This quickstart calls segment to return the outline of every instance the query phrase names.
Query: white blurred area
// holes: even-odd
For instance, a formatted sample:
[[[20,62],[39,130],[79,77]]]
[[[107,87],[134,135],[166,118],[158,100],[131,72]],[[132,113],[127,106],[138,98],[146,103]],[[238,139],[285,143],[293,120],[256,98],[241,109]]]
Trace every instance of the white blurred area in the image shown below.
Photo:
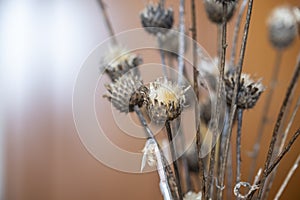
[[[5,199],[5,192],[10,194],[10,199],[26,199],[26,191],[31,186],[26,186],[27,180],[39,178],[28,177],[31,171],[35,171],[39,175],[48,177],[51,170],[55,170],[55,158],[64,145],[58,135],[65,131],[61,114],[64,110],[71,111],[73,85],[81,64],[93,48],[108,36],[104,28],[99,7],[96,0],[54,0],[50,1],[28,0],[1,0],[0,5],[0,87],[1,91],[0,118],[0,199]],[[46,175],[39,165],[39,161],[47,166]],[[42,186],[34,185],[36,190],[43,190]],[[25,155],[33,151],[31,156]],[[6,191],[7,187],[11,188],[11,191]],[[44,136],[39,138],[39,134]]]

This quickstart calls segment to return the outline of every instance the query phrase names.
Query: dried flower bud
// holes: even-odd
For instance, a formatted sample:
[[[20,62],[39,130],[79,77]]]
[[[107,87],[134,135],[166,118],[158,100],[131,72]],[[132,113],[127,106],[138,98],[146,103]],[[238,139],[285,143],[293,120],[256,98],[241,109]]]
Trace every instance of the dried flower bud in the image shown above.
[[[142,24],[146,31],[150,33],[155,35],[159,33],[165,34],[168,30],[172,28],[174,20],[173,15],[173,10],[170,8],[166,9],[160,4],[157,5],[149,4],[140,15],[141,21]]]
[[[217,1],[219,0],[204,0],[204,3],[205,9],[209,19],[213,22],[219,24],[223,22],[223,4],[219,2]],[[231,1],[234,3],[227,4],[227,12],[225,17],[226,21],[230,21],[234,13],[236,6],[236,1]]]
[[[159,123],[163,123],[167,120],[172,120],[176,118],[180,115],[183,108],[183,106],[185,102],[185,97],[184,95],[185,91],[176,84],[178,83],[173,83],[162,78],[160,78],[154,82],[150,83],[149,96],[147,109],[150,117],[154,122]]]
[[[240,85],[239,91],[238,94],[237,107],[243,109],[249,109],[254,107],[259,98],[261,94],[264,90],[264,86],[262,85],[261,80],[256,81],[252,80],[248,74],[241,74]],[[224,78],[226,94],[227,103],[230,105],[231,104],[234,91],[235,83],[234,73],[228,73]]]
[[[108,74],[112,81],[114,81],[130,70],[136,67],[142,63],[142,60],[138,55],[130,53],[124,48],[120,46],[109,46],[108,51],[102,59],[101,62],[101,67],[105,67],[105,72]]]
[[[296,17],[293,12],[291,8],[286,6],[282,6],[275,9],[273,11],[270,16],[268,20],[269,38],[273,46],[280,49],[287,47],[293,42],[297,34],[298,29],[297,24]]]
[[[201,200],[202,198],[202,192],[201,191],[197,193],[190,191],[186,193],[183,199],[186,200]]]
[[[148,88],[145,87],[139,77],[132,74],[132,73],[128,73],[119,78],[114,82],[108,85],[106,85],[107,91],[108,89],[109,94],[103,96],[110,100],[115,108],[121,112],[125,112],[126,113],[131,112],[134,110],[134,106],[137,105],[140,107],[144,104],[145,100],[148,98]]]

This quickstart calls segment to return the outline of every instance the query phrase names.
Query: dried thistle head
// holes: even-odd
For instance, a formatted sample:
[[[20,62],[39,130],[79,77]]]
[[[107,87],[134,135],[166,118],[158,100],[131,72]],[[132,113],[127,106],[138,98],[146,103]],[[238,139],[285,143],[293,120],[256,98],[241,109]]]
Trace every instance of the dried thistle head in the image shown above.
[[[195,192],[190,191],[185,194],[183,199],[186,200],[201,200],[202,198],[202,192],[201,191],[197,193]]]
[[[160,4],[156,5],[150,4],[141,12],[140,16],[142,25],[146,31],[150,33],[151,34],[157,35],[159,33],[165,34],[168,30],[172,28],[174,20],[173,14],[173,10],[170,8],[166,9]]]
[[[112,81],[114,81],[130,70],[136,67],[142,63],[142,59],[137,55],[132,53],[129,53],[126,49],[121,46],[117,45],[109,46],[108,50],[103,57],[101,61],[101,67],[105,67],[105,72],[108,74]]]
[[[163,123],[167,120],[172,120],[176,118],[180,115],[184,105],[185,101],[185,90],[177,85],[177,83],[173,83],[170,81],[163,79],[165,78],[160,78],[155,81],[150,83],[149,94],[149,98],[147,104],[147,110],[150,117],[154,122],[159,123]]]
[[[148,88],[144,86],[142,82],[138,76],[134,75],[131,73],[126,73],[126,74],[120,77],[114,82],[108,85],[106,85],[107,91],[108,89],[109,94],[104,95],[104,97],[108,98],[111,102],[115,108],[121,112],[125,112],[126,113],[131,112],[134,110],[134,106],[136,105],[140,107],[143,106],[143,105],[145,101],[148,97]]]
[[[287,47],[293,42],[296,37],[298,31],[298,27],[296,17],[293,11],[290,7],[286,6],[282,6],[274,9],[271,14],[268,20],[269,39],[274,47],[281,49]]]
[[[249,109],[254,107],[264,89],[265,89],[261,82],[261,80],[255,81],[250,78],[250,75],[242,73],[241,75],[240,82],[240,86],[238,94],[237,107],[243,109]],[[227,73],[227,74],[224,78],[225,85],[226,95],[227,104],[231,104],[233,96],[234,91],[235,83],[234,73]]]
[[[204,0],[204,4],[206,13],[209,19],[214,23],[215,23],[219,24],[223,22],[223,5],[220,1],[216,0]],[[236,1],[229,1],[233,3],[227,4],[227,11],[225,17],[226,21],[230,21],[234,13],[236,6]]]

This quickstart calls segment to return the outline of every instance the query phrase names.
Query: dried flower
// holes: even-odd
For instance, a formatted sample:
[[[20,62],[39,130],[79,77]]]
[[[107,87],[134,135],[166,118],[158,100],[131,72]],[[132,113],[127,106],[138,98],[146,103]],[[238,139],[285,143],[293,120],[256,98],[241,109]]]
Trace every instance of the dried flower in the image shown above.
[[[204,4],[207,15],[210,20],[215,23],[219,24],[223,22],[223,4],[219,2],[217,1],[219,0],[204,0]],[[236,7],[236,3],[229,3],[231,4],[227,4],[227,12],[225,17],[226,21],[230,21],[234,13]]]
[[[146,31],[152,34],[156,35],[159,33],[165,34],[168,30],[172,28],[174,20],[173,15],[173,10],[170,8],[166,9],[160,4],[157,5],[149,4],[140,15],[141,21],[142,24]]]
[[[241,75],[239,92],[238,93],[237,107],[240,108],[245,109],[249,109],[254,107],[261,94],[264,90],[264,86],[262,85],[261,80],[256,81],[252,80],[248,74],[246,74],[242,73]],[[224,78],[226,94],[226,99],[228,104],[230,105],[232,101],[232,98],[234,91],[235,82],[234,73],[227,73],[227,74]]]
[[[190,191],[186,193],[183,199],[186,200],[201,200],[202,198],[202,192],[195,193],[195,192]]]
[[[296,17],[291,8],[286,6],[282,6],[275,9],[273,11],[270,16],[268,20],[269,38],[273,46],[277,48],[284,48],[289,46],[294,40],[297,34],[298,29],[297,24]]]
[[[162,78],[160,78],[150,84],[148,104],[147,108],[150,118],[155,121],[154,122],[158,123],[162,123],[166,121],[167,120],[172,120],[176,118],[180,115],[183,108],[183,106],[185,102],[185,94],[184,96],[185,91],[175,83],[173,83]]]
[[[132,112],[135,105],[138,105],[140,108],[144,103],[145,101],[148,97],[148,88],[145,87],[139,77],[134,75],[131,73],[127,73],[119,78],[114,82],[108,85],[106,85],[107,91],[108,89],[109,94],[103,96],[110,100],[115,108],[121,112],[126,112],[124,113]]]
[[[142,63],[142,60],[138,55],[130,53],[124,48],[120,46],[109,46],[108,51],[102,59],[101,62],[101,67],[105,67],[105,72],[109,75],[113,82],[131,69],[135,68],[136,67]]]

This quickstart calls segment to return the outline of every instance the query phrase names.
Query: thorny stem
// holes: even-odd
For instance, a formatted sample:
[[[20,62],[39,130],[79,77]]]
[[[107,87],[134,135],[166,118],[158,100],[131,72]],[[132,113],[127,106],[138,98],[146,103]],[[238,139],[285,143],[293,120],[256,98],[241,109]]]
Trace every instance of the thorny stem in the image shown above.
[[[282,194],[288,183],[291,178],[298,167],[300,162],[300,155],[299,155],[296,160],[289,172],[280,188],[274,199],[274,200],[278,200]]]
[[[253,0],[249,0],[247,13],[246,22],[244,28],[244,32],[241,49],[240,52],[240,56],[237,68],[235,75],[235,84],[231,107],[230,111],[228,135],[225,143],[224,156],[223,160],[222,161],[221,168],[219,176],[219,182],[222,186],[223,185],[225,176],[226,165],[231,137],[233,124],[235,112],[236,110],[236,104],[238,95],[238,91],[240,82],[240,78],[243,66],[243,64],[245,53],[246,48],[249,29],[251,17],[252,12]],[[218,189],[218,199],[222,199],[222,190]]]
[[[277,140],[279,131],[278,131],[282,121],[282,118],[286,110],[287,104],[288,103],[291,96],[293,90],[296,85],[298,79],[300,74],[300,58],[299,56],[297,63],[296,69],[292,79],[286,93],[285,98],[282,105],[279,113],[277,119],[273,132],[272,138],[270,144],[266,160],[264,168],[264,171],[268,169],[273,153],[274,148]],[[265,182],[265,177],[264,178],[258,193],[258,199],[261,199]]]
[[[220,47],[219,72],[219,78],[217,92],[217,99],[215,112],[213,118],[214,119],[215,119],[213,126],[213,135],[211,143],[213,146],[210,155],[210,161],[208,178],[207,185],[208,190],[207,191],[207,195],[206,199],[208,199],[212,197],[213,189],[213,179],[214,173],[215,157],[216,145],[214,145],[215,142],[217,138],[218,131],[217,126],[218,128],[220,118],[220,114],[222,98],[223,91],[224,73],[226,54],[226,50],[227,46],[226,41],[227,27],[227,23],[225,13],[227,13],[227,4],[223,2],[223,20],[222,24],[221,43]],[[221,184],[221,188],[223,186],[222,182]]]
[[[288,123],[283,135],[282,136],[281,141],[278,141],[280,144],[278,152],[281,152],[283,150],[286,139],[293,122],[298,110],[300,106],[300,97],[299,97],[295,106],[293,110],[293,112]],[[262,199],[266,199],[268,196],[269,192],[271,189],[276,174],[277,168],[276,168],[271,175],[269,182],[265,191],[263,195],[264,198]]]
[[[105,8],[105,5],[102,0],[98,0],[98,2],[102,11],[103,16],[104,18],[105,24],[109,33],[110,37],[111,36],[113,44],[116,45],[117,45],[117,41],[115,37],[114,36],[114,31],[112,27],[112,25],[109,18]]]
[[[175,142],[173,139],[173,136],[170,124],[171,123],[167,120],[165,124],[165,125],[167,132],[168,137],[170,144],[171,155],[172,157],[174,170],[177,183],[178,187],[179,196],[181,200],[183,199],[182,187],[181,184],[180,175],[178,167],[178,160],[176,159]]]
[[[230,60],[229,66],[232,67],[235,65],[236,49],[238,38],[241,22],[242,17],[246,7],[248,0],[243,0],[243,1],[240,7],[238,15],[236,21],[234,30],[232,46]]]
[[[183,80],[184,66],[184,58],[185,38],[184,40],[185,34],[184,36],[185,28],[184,12],[185,8],[185,0],[180,0],[179,11],[179,47],[178,64],[178,84],[181,85]]]
[[[192,30],[193,47],[193,81],[194,91],[197,98],[199,98],[198,75],[199,76],[198,66],[197,47],[197,35],[196,16],[196,9],[195,0],[191,0],[192,21],[192,25],[191,32]],[[200,156],[201,143],[200,122],[198,122],[198,111],[199,110],[195,109],[196,129],[197,130],[196,137],[197,155],[199,162],[199,169],[200,167],[199,173],[200,177],[201,189],[203,196],[205,193],[205,185],[204,164],[203,160]],[[198,126],[196,125],[199,124]]]
[[[251,181],[253,177],[255,172],[255,168],[257,163],[257,159],[260,148],[260,143],[264,132],[265,126],[268,121],[268,115],[270,108],[271,102],[273,97],[273,93],[275,88],[276,83],[278,79],[280,65],[282,57],[282,51],[277,51],[276,59],[274,68],[272,74],[269,92],[268,93],[264,105],[262,113],[262,118],[260,121],[259,127],[258,129],[257,136],[254,146],[253,144],[253,149],[251,153],[252,160],[251,165],[250,171],[248,181]]]
[[[238,116],[237,114],[238,120],[237,136],[236,141],[236,160],[237,164],[236,169],[237,167],[236,176],[236,183],[240,182],[241,180],[241,142],[242,126],[243,111],[242,109],[238,109]]]
[[[150,128],[149,128],[145,119],[143,115],[138,106],[134,106],[134,109],[142,125],[143,126],[148,137],[154,140],[160,152],[161,158],[162,160],[164,173],[167,177],[168,183],[169,188],[170,188],[174,199],[179,199],[178,192],[179,194],[178,187],[176,184],[176,180],[171,169],[170,168],[167,162],[167,160],[156,139],[153,133]]]

